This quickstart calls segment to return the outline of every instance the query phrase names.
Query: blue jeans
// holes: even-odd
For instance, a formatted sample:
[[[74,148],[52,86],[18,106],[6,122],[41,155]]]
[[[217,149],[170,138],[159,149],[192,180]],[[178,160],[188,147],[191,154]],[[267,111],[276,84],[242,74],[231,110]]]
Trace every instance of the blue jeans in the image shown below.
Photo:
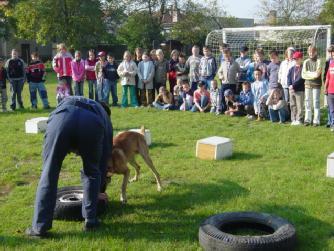
[[[47,93],[44,82],[37,83],[31,82],[30,81],[29,86],[30,96],[31,104],[33,108],[37,108],[37,90],[42,101],[44,108],[48,108],[49,106],[48,98]]]
[[[172,104],[162,104],[158,102],[153,102],[153,104],[152,102],[153,106],[159,110],[172,110],[173,106]]]
[[[75,95],[78,96],[83,96],[83,94],[84,90],[83,92],[84,86],[84,81],[75,81],[75,88],[74,86],[75,91]]]
[[[283,123],[284,122],[287,120],[287,110],[284,108],[282,108],[278,110],[274,110],[270,108],[269,107],[269,112],[270,120],[273,122],[277,122],[279,121]]]
[[[206,96],[201,96],[200,107],[203,108],[207,106],[208,104],[208,97]],[[194,104],[191,110],[192,112],[196,112],[199,111],[198,107]]]
[[[102,101],[104,97],[103,92],[104,86],[106,83],[107,79],[102,78],[97,80],[97,85],[96,89],[98,101]]]
[[[16,109],[16,98],[17,100],[18,104],[20,108],[23,108],[22,95],[23,86],[24,84],[24,80],[12,80],[14,81],[10,81],[11,102],[10,108],[11,107],[13,110]]]
[[[204,83],[207,90],[210,90],[211,86],[211,81],[215,78],[210,78],[212,77],[203,79],[200,80]]]
[[[107,104],[109,104],[109,98],[111,92],[112,98],[112,102],[115,106],[118,102],[117,91],[117,81],[110,81],[112,80],[105,79],[105,81],[103,87],[103,101]]]
[[[86,80],[88,81],[89,95],[89,99],[93,99],[94,101],[94,97],[97,102],[98,100],[97,85],[97,80]]]
[[[329,124],[332,128],[334,125],[334,94],[327,94],[328,110],[329,110],[328,114],[328,118]]]
[[[42,233],[47,231],[52,228],[53,212],[55,207],[59,175],[64,157],[73,149],[77,150],[83,161],[83,168],[81,171],[81,178],[83,186],[84,194],[82,206],[82,214],[85,219],[92,220],[96,220],[97,202],[101,184],[101,176],[105,171],[100,164],[103,154],[104,130],[103,119],[94,112],[81,108],[73,106],[67,106],[62,109],[58,109],[50,115],[44,140],[43,155],[43,167],[41,177],[37,189],[32,226],[35,231]]]

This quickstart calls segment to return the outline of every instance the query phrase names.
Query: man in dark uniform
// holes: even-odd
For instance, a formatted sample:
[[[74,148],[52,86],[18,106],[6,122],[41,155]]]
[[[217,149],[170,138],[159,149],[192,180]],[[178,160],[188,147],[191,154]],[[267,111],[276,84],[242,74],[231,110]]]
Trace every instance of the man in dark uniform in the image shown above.
[[[99,224],[96,216],[98,196],[100,192],[104,192],[106,188],[105,180],[108,155],[110,154],[112,146],[112,125],[110,121],[110,109],[92,100],[81,97],[73,96],[64,99],[50,115],[44,141],[43,156],[43,169],[37,190],[34,215],[32,226],[26,230],[26,234],[30,236],[41,237],[46,236],[48,230],[52,228],[53,213],[56,203],[57,187],[60,170],[65,156],[70,152],[75,152],[81,156],[83,163],[83,168],[81,171],[81,176],[84,192],[82,212],[85,219],[84,230],[94,230]]]

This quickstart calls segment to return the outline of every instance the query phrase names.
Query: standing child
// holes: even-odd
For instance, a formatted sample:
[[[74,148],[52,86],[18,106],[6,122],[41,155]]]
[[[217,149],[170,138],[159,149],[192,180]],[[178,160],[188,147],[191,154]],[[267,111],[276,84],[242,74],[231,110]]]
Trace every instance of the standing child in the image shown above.
[[[90,49],[88,53],[88,58],[85,62],[86,78],[87,82],[88,80],[89,95],[89,99],[94,99],[94,95],[96,101],[98,100],[97,87],[97,81],[95,71],[95,66],[97,62],[95,55],[95,53],[93,49]]]
[[[58,52],[54,58],[53,59],[52,65],[54,70],[57,74],[58,80],[66,79],[65,80],[66,82],[70,91],[70,94],[73,95],[72,84],[72,76],[71,63],[73,59],[72,55],[68,52],[66,47],[64,43],[62,43],[57,45]]]
[[[289,71],[295,64],[295,60],[293,59],[293,55],[295,51],[296,50],[292,47],[288,47],[286,51],[285,52],[285,60],[282,61],[280,67],[278,77],[278,81],[281,85],[283,89],[284,93],[284,98],[288,103],[290,102],[289,97],[289,96],[288,75]]]
[[[121,106],[124,108],[128,106],[128,90],[130,90],[130,100],[131,106],[137,108],[138,106],[135,89],[135,77],[137,73],[137,68],[136,64],[131,58],[131,54],[129,51],[125,51],[122,62],[119,66],[117,70],[118,75],[121,77],[122,93],[122,102]]]
[[[221,112],[221,91],[218,87],[218,84],[216,80],[212,80],[211,83],[210,95],[211,105],[210,113],[214,113],[217,115],[219,115]]]
[[[156,56],[157,58],[155,62],[154,61],[155,65],[154,87],[155,91],[159,93],[159,89],[161,86],[165,86],[166,87],[167,76],[169,67],[169,63],[168,62],[164,57],[163,51],[161,49],[157,49],[159,50],[156,50]]]
[[[154,63],[150,60],[148,52],[144,52],[142,56],[142,60],[138,65],[138,87],[140,90],[141,105],[144,106],[148,106],[146,105],[152,106],[153,100],[153,81],[155,70]]]
[[[1,98],[2,112],[6,112],[7,110],[6,103],[7,105],[7,92],[6,85],[7,73],[5,68],[4,67],[4,59],[2,58],[0,58],[0,90]]]
[[[102,51],[98,53],[98,55],[99,61],[96,63],[95,68],[95,73],[97,80],[97,88],[98,100],[102,101],[103,99],[103,88],[106,81],[105,79],[104,70],[105,65],[106,67],[107,61],[105,60],[106,54],[104,51]]]
[[[268,84],[266,80],[262,78],[262,73],[261,69],[255,69],[254,74],[255,81],[251,85],[251,89],[254,96],[254,110],[258,121],[263,120],[266,118],[266,107],[265,103],[268,96]]]
[[[201,59],[201,55],[199,55],[199,47],[196,45],[195,44],[192,48],[192,55],[188,58],[186,62],[186,66],[188,70],[189,74],[189,80],[191,84],[191,88],[194,92],[197,88],[197,84],[199,80],[200,77],[199,72],[199,67]]]
[[[159,89],[159,93],[155,100],[155,102],[153,102],[153,106],[158,109],[161,110],[169,110],[173,108],[172,101],[173,98],[170,92],[163,86],[162,85]]]
[[[210,94],[206,89],[205,85],[201,80],[198,84],[198,88],[194,93],[194,104],[191,110],[193,112],[198,112],[196,111],[205,112],[209,111],[210,105],[211,105]]]
[[[175,84],[176,86],[177,76],[177,71],[176,66],[178,63],[179,51],[177,50],[173,50],[171,53],[171,58],[169,62],[168,79],[169,79],[170,91],[171,92],[173,91]]]
[[[270,94],[266,102],[266,104],[268,107],[269,111],[269,115],[271,122],[277,122],[284,123],[287,119],[287,104],[285,100],[283,99],[284,93],[283,95],[283,90],[279,88],[275,88],[270,91]]]
[[[291,67],[288,73],[287,78],[287,85],[288,83],[290,97],[289,98],[290,101],[291,119],[292,122],[291,125],[301,125],[303,122],[303,115],[305,88],[305,84],[304,86],[305,81],[302,77],[302,73],[303,55],[301,51],[297,51],[292,55],[295,61],[295,65]]]
[[[180,107],[181,112],[182,111],[186,111],[191,110],[191,109],[193,105],[193,92],[190,88],[188,81],[183,81],[182,86],[182,97],[183,101]]]
[[[27,82],[29,83],[29,87],[31,104],[33,109],[37,109],[37,90],[39,94],[43,104],[44,109],[48,109],[50,108],[48,100],[47,91],[45,87],[45,75],[46,77],[45,67],[43,63],[39,60],[39,56],[37,52],[33,52],[31,55],[31,62],[27,69]]]
[[[330,128],[331,132],[334,132],[334,46],[332,45],[331,45],[328,50],[331,56],[331,58],[329,61],[328,68],[325,81],[325,94],[327,94],[327,99],[329,110],[329,116],[330,116],[329,120],[330,124]]]
[[[16,110],[16,98],[20,109],[24,109],[22,98],[22,93],[24,82],[26,77],[25,73],[26,73],[24,61],[18,57],[18,53],[16,49],[13,49],[11,53],[11,58],[6,62],[5,66],[7,73],[7,77],[10,83],[11,97],[11,104],[10,106],[12,110]]]
[[[279,77],[280,62],[278,56],[278,52],[275,50],[273,50],[269,52],[270,59],[271,61],[267,67],[267,74],[269,81],[269,89],[272,90],[276,88],[281,88],[281,86],[278,81]]]
[[[204,82],[206,88],[210,90],[210,86],[211,82],[215,77],[217,70],[217,68],[216,59],[212,56],[210,48],[205,46],[204,48],[203,46],[203,52],[204,56],[201,58],[199,68],[200,79],[203,83]]]
[[[81,53],[80,51],[76,51],[74,60],[71,62],[72,78],[74,80],[75,84],[74,91],[75,89],[75,95],[78,96],[83,96],[84,94],[84,90],[85,71],[85,62],[81,57]]]
[[[334,45],[330,45],[327,51],[329,55],[328,61],[327,59],[325,65],[325,66],[323,74],[323,80],[324,84],[326,82],[326,78],[330,63],[334,60]],[[325,90],[324,97],[324,107],[327,107],[327,123],[326,127],[330,127],[332,123],[332,120],[329,107],[327,101],[328,99],[326,91]]]
[[[135,57],[134,61],[136,64],[138,68],[139,63],[142,61],[143,49],[141,47],[137,47],[135,50]],[[141,100],[140,96],[141,94],[141,90],[142,89],[138,88],[139,77],[138,79],[138,73],[135,77],[136,85],[136,96],[138,103],[138,105],[141,105]]]
[[[270,62],[269,61],[264,59],[264,50],[261,48],[257,48],[254,53],[254,57],[255,61],[252,63],[250,65],[247,72],[247,76],[248,82],[252,82],[251,83],[255,81],[254,77],[254,73],[255,69],[260,69],[262,73],[261,79],[264,80],[268,80],[267,67],[267,66]]]
[[[109,98],[111,92],[112,98],[112,106],[117,106],[118,104],[117,89],[117,81],[119,78],[117,71],[118,66],[114,60],[114,58],[111,54],[107,54],[107,63],[103,69],[105,78],[105,82],[103,86],[103,99],[102,101],[109,105]]]
[[[314,111],[313,120],[313,126],[320,126],[320,92],[322,81],[321,76],[322,72],[321,61],[317,56],[317,51],[316,47],[311,45],[308,50],[309,59],[305,60],[303,64],[302,71],[302,78],[305,79],[305,118],[304,125],[307,126],[312,123],[312,100],[313,102],[313,107]]]
[[[180,54],[178,60],[178,62],[175,67],[176,71],[177,81],[177,85],[181,85],[182,81],[184,80],[188,80],[188,70],[186,66],[186,60],[184,55],[182,54]]]
[[[247,80],[247,71],[251,61],[250,57],[248,56],[248,52],[249,50],[247,46],[242,46],[240,49],[240,57],[235,60],[239,65],[240,69],[236,91],[236,93],[240,93],[242,86],[241,88],[242,83],[246,82]]]

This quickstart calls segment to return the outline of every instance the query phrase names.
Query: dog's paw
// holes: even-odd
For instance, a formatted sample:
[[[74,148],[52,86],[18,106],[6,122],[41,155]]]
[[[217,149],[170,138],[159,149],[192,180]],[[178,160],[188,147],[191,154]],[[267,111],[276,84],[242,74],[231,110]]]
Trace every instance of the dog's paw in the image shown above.
[[[135,177],[131,179],[130,178],[129,183],[130,183],[138,181],[138,179],[139,178]]]
[[[158,186],[157,189],[158,192],[161,192],[162,191],[162,187],[160,186]]]
[[[127,204],[127,199],[122,196],[121,195],[120,200],[123,205]]]

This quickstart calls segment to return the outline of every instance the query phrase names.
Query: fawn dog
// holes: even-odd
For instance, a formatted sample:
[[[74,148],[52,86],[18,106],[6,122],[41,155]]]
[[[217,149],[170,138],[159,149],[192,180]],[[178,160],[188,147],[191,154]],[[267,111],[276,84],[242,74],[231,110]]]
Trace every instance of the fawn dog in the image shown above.
[[[135,155],[140,154],[148,166],[152,171],[155,177],[157,184],[157,190],[161,192],[161,187],[162,187],[159,173],[157,172],[149,155],[149,150],[146,142],[144,137],[145,129],[142,125],[140,133],[129,131],[122,132],[117,135],[113,138],[113,145],[111,157],[108,162],[107,173],[108,178],[115,174],[124,174],[121,190],[121,194],[120,199],[124,205],[127,201],[126,193],[127,183],[130,182],[137,181],[139,177],[140,173],[140,167],[135,160]],[[130,171],[126,163],[130,163],[135,169],[135,176],[129,181]]]

